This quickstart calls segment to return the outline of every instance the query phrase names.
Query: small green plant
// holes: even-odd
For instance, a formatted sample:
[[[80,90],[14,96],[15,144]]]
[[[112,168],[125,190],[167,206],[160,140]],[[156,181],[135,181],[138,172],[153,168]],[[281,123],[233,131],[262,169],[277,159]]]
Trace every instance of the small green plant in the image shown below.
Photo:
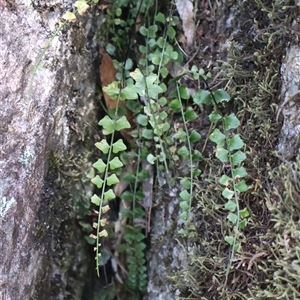
[[[150,164],[156,163],[157,170],[162,170],[162,164],[166,173],[169,173],[168,161],[178,160],[179,156],[188,161],[190,173],[188,177],[182,178],[181,183],[183,189],[180,194],[182,200],[180,206],[183,211],[180,215],[180,219],[188,223],[190,215],[193,195],[193,180],[199,176],[200,170],[196,167],[196,163],[201,157],[201,153],[197,150],[192,149],[191,143],[199,141],[201,137],[199,133],[195,130],[189,131],[187,123],[196,119],[197,115],[191,106],[186,107],[182,100],[188,100],[190,97],[188,90],[185,86],[178,84],[179,80],[184,74],[166,82],[165,78],[170,75],[168,65],[179,63],[182,59],[182,55],[178,48],[174,48],[173,44],[176,38],[176,34],[175,27],[178,22],[177,18],[170,15],[166,18],[162,13],[158,13],[155,17],[154,24],[148,27],[142,26],[139,31],[145,38],[147,46],[140,46],[139,49],[143,56],[139,61],[140,68],[130,74],[135,83],[131,86],[126,87],[131,90],[130,97],[143,99],[145,105],[143,113],[138,114],[137,121],[142,128],[142,138],[155,141],[155,153],[148,153],[147,160]],[[174,140],[169,134],[170,126],[170,118],[168,118],[168,108],[174,113],[180,113],[182,118],[184,129],[177,133],[177,138],[183,145],[173,153],[168,149],[173,146]],[[167,91],[167,86],[174,88],[173,100],[169,101],[165,95]],[[164,26],[164,36],[157,38],[161,26]],[[199,76],[198,68],[194,67],[192,71],[194,77]],[[183,227],[180,231],[181,234],[187,234]],[[172,184],[172,178],[169,178],[169,183]]]
[[[135,174],[128,174],[124,177],[132,186],[132,192],[126,191],[121,195],[121,200],[131,204],[129,209],[124,209],[122,213],[123,218],[127,218],[131,222],[124,228],[124,238],[125,244],[122,244],[115,249],[120,252],[125,250],[127,255],[128,269],[128,276],[125,285],[128,290],[133,293],[137,290],[141,291],[145,291],[147,286],[147,281],[145,251],[146,245],[144,241],[146,237],[144,233],[144,227],[138,223],[138,220],[143,220],[145,217],[145,212],[141,204],[145,196],[142,191],[138,187],[138,182],[145,179],[146,174],[139,168],[141,156],[140,150],[137,152],[137,166]]]
[[[168,173],[168,166],[167,159],[169,158],[164,140],[170,128],[168,117],[166,110],[167,100],[163,94],[168,90],[163,80],[170,74],[167,65],[171,62],[175,62],[179,59],[178,51],[172,46],[176,33],[173,27],[176,23],[176,19],[170,16],[170,21],[168,24],[165,17],[162,13],[158,13],[155,17],[154,24],[147,27],[141,26],[139,30],[140,34],[145,38],[145,46],[140,45],[139,50],[142,56],[138,63],[141,68],[132,73],[132,77],[135,81],[135,87],[140,97],[143,101],[145,105],[144,110],[144,114],[141,114],[137,120],[141,126],[144,126],[142,136],[146,139],[153,139],[155,142],[155,153],[149,153],[147,159],[152,165],[155,161],[159,170],[159,163],[163,163],[166,172]],[[166,26],[164,36],[157,38],[159,30],[163,30],[162,26]],[[147,128],[148,123],[151,129]]]
[[[184,160],[188,160],[189,172],[189,176],[185,177],[180,180],[180,184],[183,189],[179,195],[181,199],[180,206],[182,212],[179,216],[180,219],[186,222],[187,226],[179,230],[180,234],[192,237],[195,234],[189,229],[193,228],[190,223],[194,185],[195,178],[196,180],[202,171],[196,166],[202,156],[200,151],[192,148],[192,143],[198,142],[201,138],[201,136],[197,131],[193,129],[189,131],[187,122],[196,120],[198,116],[191,106],[185,107],[181,99],[188,100],[190,97],[187,87],[176,82],[176,89],[177,97],[171,101],[170,106],[175,113],[180,111],[184,129],[179,129],[176,137],[180,142],[185,144],[179,148],[176,153]],[[194,78],[198,79],[199,75],[202,74],[203,69],[198,70],[197,66],[193,66],[191,72]]]
[[[231,99],[225,90],[212,91],[199,89],[193,97],[186,86],[179,83],[180,79],[188,73],[195,80],[201,80],[205,82],[212,75],[194,66],[189,70],[179,76],[175,76],[170,73],[170,65],[182,62],[182,52],[174,46],[176,38],[175,26],[179,20],[170,13],[167,17],[158,11],[152,21],[148,21],[148,25],[142,25],[139,29],[139,34],[144,38],[145,43],[139,46],[139,57],[137,61],[125,56],[124,63],[115,61],[115,66],[121,69],[115,78],[119,81],[114,82],[103,89],[111,98],[120,101],[127,101],[127,105],[136,115],[137,130],[132,132],[133,136],[138,140],[138,149],[131,149],[135,154],[135,175],[129,173],[124,177],[129,183],[131,191],[125,191],[121,196],[122,201],[127,203],[121,217],[128,219],[124,229],[123,243],[117,246],[117,252],[127,252],[128,274],[126,286],[129,291],[139,290],[143,291],[146,287],[146,272],[144,252],[146,246],[143,226],[139,225],[140,219],[145,219],[146,214],[142,206],[144,196],[139,184],[146,179],[139,169],[142,159],[151,164],[156,164],[159,178],[159,171],[164,170],[168,175],[170,162],[182,160],[187,163],[189,173],[180,179],[182,190],[179,195],[181,212],[179,218],[186,224],[178,232],[185,237],[195,237],[194,224],[191,218],[192,206],[196,181],[201,173],[198,162],[202,157],[201,151],[193,148],[193,144],[201,140],[201,135],[188,124],[198,119],[198,115],[189,103],[191,97],[194,105],[214,105],[215,109],[209,116],[211,124],[216,127],[209,137],[216,145],[216,157],[230,170],[220,178],[219,183],[224,186],[221,194],[227,201],[223,207],[227,212],[227,218],[229,222],[229,234],[223,238],[232,247],[226,274],[226,281],[231,268],[235,253],[240,247],[241,230],[245,228],[249,214],[248,210],[240,208],[240,193],[247,191],[248,187],[244,178],[248,175],[242,164],[246,157],[243,151],[244,143],[236,131],[240,125],[238,118],[233,114],[222,116],[219,106]],[[97,178],[103,191],[101,197],[94,196],[93,202],[100,205],[98,229],[101,225],[101,203],[105,200],[104,195],[109,192],[108,200],[115,196],[111,190],[104,192],[107,179],[107,172],[111,157],[108,150],[112,148],[112,144],[107,147],[107,164],[101,160],[99,171],[105,173],[103,179]],[[121,10],[116,9],[114,14],[110,9],[110,15],[113,19],[114,25],[119,26],[120,34],[128,32],[127,25],[132,26],[131,22],[123,22],[120,18],[124,7],[119,3]],[[103,134],[112,134],[116,128],[117,118],[106,117],[98,123],[103,127]],[[173,133],[170,124],[170,116],[179,118],[183,126]],[[109,44],[106,49],[111,54],[116,54],[116,49],[120,49],[120,37],[111,40],[117,45]],[[108,173],[115,178],[119,178],[115,174]],[[138,104],[139,98],[144,106]],[[96,249],[100,246],[98,239]],[[97,234],[103,235],[99,229]],[[118,183],[116,179],[112,184]],[[107,131],[107,126],[112,127]],[[170,177],[169,183],[173,182]],[[119,130],[125,128],[121,126]],[[135,70],[131,71],[136,66]]]
[[[171,17],[166,18],[162,13],[157,13],[152,25],[139,27],[139,32],[145,39],[145,46],[139,45],[140,59],[136,62],[126,56],[124,63],[115,61],[115,67],[120,70],[116,77],[117,81],[112,83],[103,89],[111,99],[118,99],[118,101],[127,101],[127,105],[136,115],[137,131],[132,133],[139,142],[137,149],[130,149],[134,152],[135,174],[127,174],[121,179],[128,181],[130,191],[125,191],[120,197],[125,204],[122,213],[122,218],[127,220],[124,224],[124,242],[116,246],[117,253],[126,252],[127,258],[127,268],[128,274],[125,284],[126,289],[132,293],[136,290],[144,291],[147,284],[145,252],[146,245],[145,241],[144,226],[140,225],[141,219],[146,219],[146,214],[142,206],[142,201],[145,197],[141,189],[141,183],[150,176],[144,170],[140,170],[141,160],[145,160],[151,164],[156,164],[158,170],[164,169],[168,174],[169,170],[168,162],[174,159],[173,155],[168,149],[172,142],[172,138],[168,134],[170,126],[168,99],[165,95],[167,88],[165,81],[169,74],[168,65],[180,59],[180,52],[173,46],[176,33],[174,27],[178,19]],[[106,211],[106,206],[102,207],[105,200],[111,199],[116,196],[111,189],[106,192],[106,187],[113,175],[114,181],[109,183],[113,184],[118,183],[119,177],[114,173],[115,169],[111,170],[111,151],[113,144],[108,144],[105,139],[97,147],[106,155],[106,164],[101,158],[94,166],[103,176],[97,176],[92,180],[102,191],[100,196],[93,195],[92,202],[99,206],[99,217],[98,223],[93,226],[97,228],[96,243],[96,251],[97,271],[99,267],[100,244],[99,237],[107,235],[106,229],[101,229],[105,224],[105,219],[101,218],[102,210]],[[178,151],[178,155],[185,158],[189,156],[191,172],[190,177],[194,178],[199,174],[199,170],[194,170],[193,164],[200,156],[196,150],[193,154],[190,143],[200,140],[200,135],[194,130],[190,132],[187,127],[187,122],[194,120],[197,116],[190,106],[185,112],[181,98],[185,99],[189,98],[186,88],[178,86],[177,79],[169,83],[178,87],[178,96],[185,128],[189,143],[188,148],[183,146]],[[118,121],[117,116],[118,107],[114,118],[106,116],[99,123],[103,129],[103,133],[112,135],[110,143],[113,143],[115,130],[123,130],[123,126],[117,128]],[[109,44],[106,48],[109,54],[113,54],[121,47],[117,42],[116,46]],[[186,202],[186,194],[192,195],[193,183],[180,194]],[[113,13],[115,26],[122,24],[121,33],[126,30],[125,23],[116,19]],[[183,178],[182,186],[187,186],[188,182],[193,181]],[[134,71],[130,71],[135,63],[139,66]],[[144,106],[138,105],[138,98],[142,100]],[[164,37],[159,37],[159,31],[164,31]],[[149,147],[149,141],[154,141],[154,147]],[[121,17],[121,12],[117,8],[116,13]],[[120,41],[117,37],[111,40],[116,42]],[[186,217],[180,216],[187,221],[188,216],[185,211]],[[124,166],[119,164],[118,167],[122,168]],[[191,198],[189,204],[191,209]]]
[[[115,142],[113,140],[114,134],[116,131],[120,131],[131,127],[125,116],[117,119],[112,119],[108,116],[106,116],[99,121],[99,125],[103,126],[103,134],[107,135],[111,134],[112,136],[110,144],[104,139],[94,145],[103,153],[107,155],[107,164],[100,158],[97,162],[93,164],[93,167],[97,169],[100,174],[104,174],[102,179],[98,174],[91,180],[101,191],[101,196],[99,197],[94,194],[91,200],[93,204],[99,206],[98,217],[98,222],[93,224],[93,226],[97,232],[96,236],[92,235],[90,236],[96,240],[96,245],[95,249],[96,253],[96,266],[98,277],[99,275],[99,260],[101,255],[100,246],[101,246],[100,237],[105,237],[108,235],[104,227],[106,224],[106,219],[101,216],[109,210],[109,204],[104,205],[104,201],[108,201],[117,198],[112,188],[106,189],[107,187],[111,187],[119,182],[118,176],[116,175],[116,171],[121,168],[123,164],[117,155],[112,159],[113,154],[117,154],[127,149],[127,148],[122,139]]]
[[[222,195],[227,201],[223,207],[228,211],[227,218],[233,226],[230,234],[223,239],[232,247],[229,264],[228,265],[226,275],[226,281],[232,264],[235,253],[239,249],[241,245],[239,241],[241,230],[245,228],[247,224],[247,219],[249,213],[247,208],[241,209],[239,200],[240,194],[247,191],[248,187],[244,178],[248,175],[245,169],[241,164],[246,158],[246,154],[241,150],[244,148],[244,144],[239,134],[235,133],[235,130],[239,128],[240,122],[236,116],[232,113],[226,116],[223,116],[219,108],[220,103],[230,101],[230,95],[224,90],[211,91],[199,90],[195,96],[196,102],[200,104],[214,105],[215,109],[209,116],[210,122],[215,125],[221,124],[221,131],[219,128],[215,128],[213,132],[209,135],[210,140],[216,144],[216,156],[221,163],[228,166],[229,170],[228,174],[223,174],[219,180],[219,183],[225,187],[222,192]]]
[[[145,38],[145,45],[140,45],[139,50],[141,57],[137,62],[138,68],[131,72],[134,62],[128,57],[124,63],[115,63],[116,67],[123,66],[117,76],[118,82],[114,82],[102,89],[113,99],[127,100],[127,107],[135,112],[138,129],[135,134],[140,144],[136,153],[136,175],[127,175],[126,179],[133,187],[133,191],[122,193],[121,199],[129,204],[130,209],[125,209],[121,216],[131,221],[125,226],[124,237],[126,244],[122,244],[117,247],[118,252],[126,251],[128,264],[128,276],[127,287],[131,290],[135,289],[144,290],[146,285],[144,250],[145,246],[143,228],[136,225],[136,220],[146,217],[141,205],[143,193],[137,189],[139,183],[146,179],[139,171],[141,157],[151,164],[156,164],[158,172],[164,169],[169,174],[169,162],[181,159],[188,162],[189,175],[182,178],[180,182],[183,189],[180,193],[181,200],[180,205],[182,211],[179,217],[187,225],[178,232],[183,235],[189,236],[193,234],[190,230],[193,226],[190,219],[192,206],[192,200],[195,186],[194,182],[201,172],[197,165],[201,155],[200,151],[192,149],[192,143],[198,142],[201,137],[197,131],[189,128],[189,122],[195,121],[198,116],[192,107],[187,104],[187,100],[191,97],[186,86],[179,84],[179,80],[186,74],[180,75],[170,80],[166,80],[170,74],[169,65],[179,63],[182,59],[182,55],[179,49],[173,46],[176,38],[176,32],[174,27],[179,20],[171,15],[166,17],[161,13],[157,13],[153,21],[152,25],[139,27],[139,33]],[[170,114],[172,115],[180,114],[183,125],[175,134],[170,135]],[[190,72],[196,81],[201,77],[208,79],[210,74],[205,74],[204,70],[193,66]],[[116,47],[109,43],[107,50],[114,54]],[[174,89],[173,93],[167,96],[168,88]],[[139,98],[145,106],[135,104]],[[105,133],[107,124],[101,121]],[[154,147],[149,147],[149,141],[154,141]],[[194,104],[200,104],[199,100],[194,97]],[[96,198],[100,204],[102,198]],[[163,36],[158,35],[162,30]],[[174,144],[181,145],[177,148]],[[172,100],[167,99],[171,96]]]

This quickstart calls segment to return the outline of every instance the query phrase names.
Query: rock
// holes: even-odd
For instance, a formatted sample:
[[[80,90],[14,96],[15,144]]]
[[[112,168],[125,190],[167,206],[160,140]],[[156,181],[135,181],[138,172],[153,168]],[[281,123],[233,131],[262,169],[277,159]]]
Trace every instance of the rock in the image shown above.
[[[0,242],[1,246],[0,261],[0,298],[5,300],[28,299],[79,299],[83,288],[83,279],[88,267],[88,259],[82,239],[80,229],[75,226],[74,217],[74,200],[68,191],[79,192],[82,188],[79,181],[81,175],[75,179],[70,176],[60,177],[58,171],[49,161],[49,156],[57,157],[62,166],[70,159],[76,160],[80,154],[82,163],[90,153],[86,151],[87,145],[92,143],[90,132],[85,133],[86,121],[95,122],[95,73],[94,60],[96,56],[95,30],[101,19],[95,8],[91,8],[77,23],[68,24],[55,36],[54,34],[64,12],[72,7],[72,2],[38,1],[0,2],[1,17],[0,22],[1,47],[0,52],[0,101],[1,105],[0,118],[0,219],[1,225]],[[47,49],[41,59],[41,66],[34,72],[36,64],[43,49]],[[52,39],[49,49],[45,48]]]
[[[285,159],[290,160],[294,158],[298,154],[299,148],[300,121],[299,114],[300,104],[299,106],[300,88],[300,74],[299,70],[300,66],[299,50],[299,46],[293,45],[287,49],[286,58],[281,67],[282,83],[282,89],[283,100],[280,107],[277,118],[281,112],[284,118],[278,148],[281,153]]]

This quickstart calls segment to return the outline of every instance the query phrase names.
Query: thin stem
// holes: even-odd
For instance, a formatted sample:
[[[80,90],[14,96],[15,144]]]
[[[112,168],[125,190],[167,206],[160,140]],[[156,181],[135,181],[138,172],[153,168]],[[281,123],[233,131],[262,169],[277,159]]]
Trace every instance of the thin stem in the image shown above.
[[[134,213],[135,210],[136,198],[136,195],[138,187],[138,179],[139,169],[141,161],[141,149],[142,148],[138,147],[138,151],[137,156],[138,154],[137,163],[136,172],[135,176],[134,191],[133,195],[134,195],[132,208]],[[135,216],[133,213],[133,218],[134,220]]]
[[[234,238],[233,240],[231,252],[229,264],[228,264],[226,272],[226,283],[228,278],[228,277],[233,260],[234,257],[236,244],[239,233],[238,228],[239,230],[240,214],[240,209],[239,205],[238,192],[236,188],[236,184],[233,171],[234,169],[234,165],[232,161],[232,156],[230,151],[228,148],[228,154],[230,166],[231,176],[233,184],[233,187],[235,199],[236,209],[237,219],[234,230]],[[227,149],[229,144],[228,131],[225,131],[225,138]],[[224,117],[222,117],[222,127],[225,129]]]
[[[178,99],[180,103],[181,114],[183,121],[184,127],[187,137],[188,150],[189,154],[190,168],[190,180],[191,184],[190,186],[190,190],[189,211],[188,220],[186,221],[189,221],[189,216],[190,218],[192,200],[193,188],[193,166],[192,153],[192,149],[189,134],[185,117],[183,109],[183,107],[179,90],[179,86],[177,82],[176,85]]]
[[[105,191],[106,187],[106,180],[108,177],[109,166],[109,162],[111,157],[112,151],[112,145],[114,137],[115,131],[113,131],[111,137],[111,141],[108,153],[107,161],[107,165],[105,169],[103,186],[102,186],[100,199],[98,216],[97,229],[96,248],[96,264],[97,276],[100,277],[99,266],[99,259],[101,255],[101,253],[99,253],[99,250],[101,245],[99,241],[100,237],[101,216],[102,207],[104,196]],[[116,118],[115,118],[114,122],[116,122]],[[117,113],[117,108],[116,111]],[[116,112],[115,115],[116,116]]]

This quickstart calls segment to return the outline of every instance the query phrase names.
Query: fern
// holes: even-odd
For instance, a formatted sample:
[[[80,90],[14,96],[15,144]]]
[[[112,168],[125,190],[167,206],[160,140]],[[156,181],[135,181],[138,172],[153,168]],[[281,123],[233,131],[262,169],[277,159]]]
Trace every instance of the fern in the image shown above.
[[[227,201],[223,207],[228,211],[227,218],[233,227],[230,235],[224,237],[224,239],[231,247],[231,252],[226,274],[226,282],[231,268],[234,256],[240,245],[239,239],[241,234],[241,230],[245,228],[247,224],[247,218],[249,215],[247,208],[241,209],[239,200],[240,198],[240,194],[247,191],[248,187],[244,179],[247,175],[246,169],[242,166],[242,162],[246,159],[246,155],[242,150],[244,144],[239,134],[233,132],[240,127],[240,122],[233,112],[227,116],[223,116],[218,107],[219,103],[230,101],[230,96],[225,90],[209,91],[199,90],[195,98],[197,104],[214,104],[215,110],[208,116],[213,125],[221,124],[221,130],[217,127],[210,135],[210,140],[216,144],[215,152],[219,161],[224,164],[229,164],[230,170],[230,176],[223,174],[219,180],[220,184],[225,187],[222,192],[222,195]]]
[[[116,184],[120,181],[114,171],[124,166],[118,156],[112,157],[113,154],[117,154],[127,149],[126,145],[120,139],[114,143],[114,135],[116,131],[120,131],[131,127],[125,116],[118,119],[112,119],[108,116],[106,116],[98,122],[103,128],[103,134],[107,135],[110,134],[112,135],[110,144],[104,139],[94,145],[103,153],[108,155],[106,164],[101,158],[93,164],[93,167],[97,169],[100,174],[104,174],[102,179],[98,174],[91,180],[101,191],[100,197],[94,194],[91,200],[93,203],[99,207],[98,214],[98,222],[93,224],[93,226],[97,232],[96,236],[89,235],[96,240],[96,244],[95,248],[96,254],[96,267],[98,277],[99,275],[99,259],[101,255],[100,246],[101,246],[100,237],[105,237],[108,235],[106,230],[104,228],[106,224],[106,219],[101,216],[109,210],[108,204],[104,205],[104,201],[108,201],[117,198],[111,188],[107,190],[106,188]],[[117,117],[117,109],[115,114]]]

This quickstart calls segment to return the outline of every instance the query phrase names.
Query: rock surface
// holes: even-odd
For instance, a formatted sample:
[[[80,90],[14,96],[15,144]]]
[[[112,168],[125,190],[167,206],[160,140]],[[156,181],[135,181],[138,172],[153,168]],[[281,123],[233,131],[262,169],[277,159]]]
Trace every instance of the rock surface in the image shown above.
[[[282,95],[283,100],[280,107],[277,117],[281,112],[284,118],[283,125],[281,131],[281,137],[279,143],[278,148],[281,153],[287,160],[291,160],[297,155],[299,151],[300,119],[299,115],[300,105],[299,101],[300,97],[300,63],[299,52],[300,50],[298,45],[292,45],[287,49],[286,58],[281,67],[282,85]]]
[[[64,189],[70,177],[62,179],[49,165],[49,154],[54,153],[60,160],[75,158],[79,153],[84,155],[84,148],[88,142],[88,135],[83,138],[85,121],[94,122],[95,73],[94,60],[96,56],[95,28],[101,18],[95,8],[91,9],[76,23],[68,25],[54,37],[55,32],[62,15],[67,9],[71,9],[72,1],[63,2],[57,1],[21,1],[17,2],[0,0],[0,69],[0,101],[1,105],[0,118],[0,243],[1,247],[0,260],[0,298],[7,300],[30,299],[79,299],[83,286],[82,280],[75,279],[85,273],[88,265],[84,242],[80,238],[80,229],[76,229],[73,220],[72,196]],[[39,56],[52,37],[53,39],[50,46],[41,59],[41,66],[34,72]],[[69,185],[78,185],[78,179]]]

